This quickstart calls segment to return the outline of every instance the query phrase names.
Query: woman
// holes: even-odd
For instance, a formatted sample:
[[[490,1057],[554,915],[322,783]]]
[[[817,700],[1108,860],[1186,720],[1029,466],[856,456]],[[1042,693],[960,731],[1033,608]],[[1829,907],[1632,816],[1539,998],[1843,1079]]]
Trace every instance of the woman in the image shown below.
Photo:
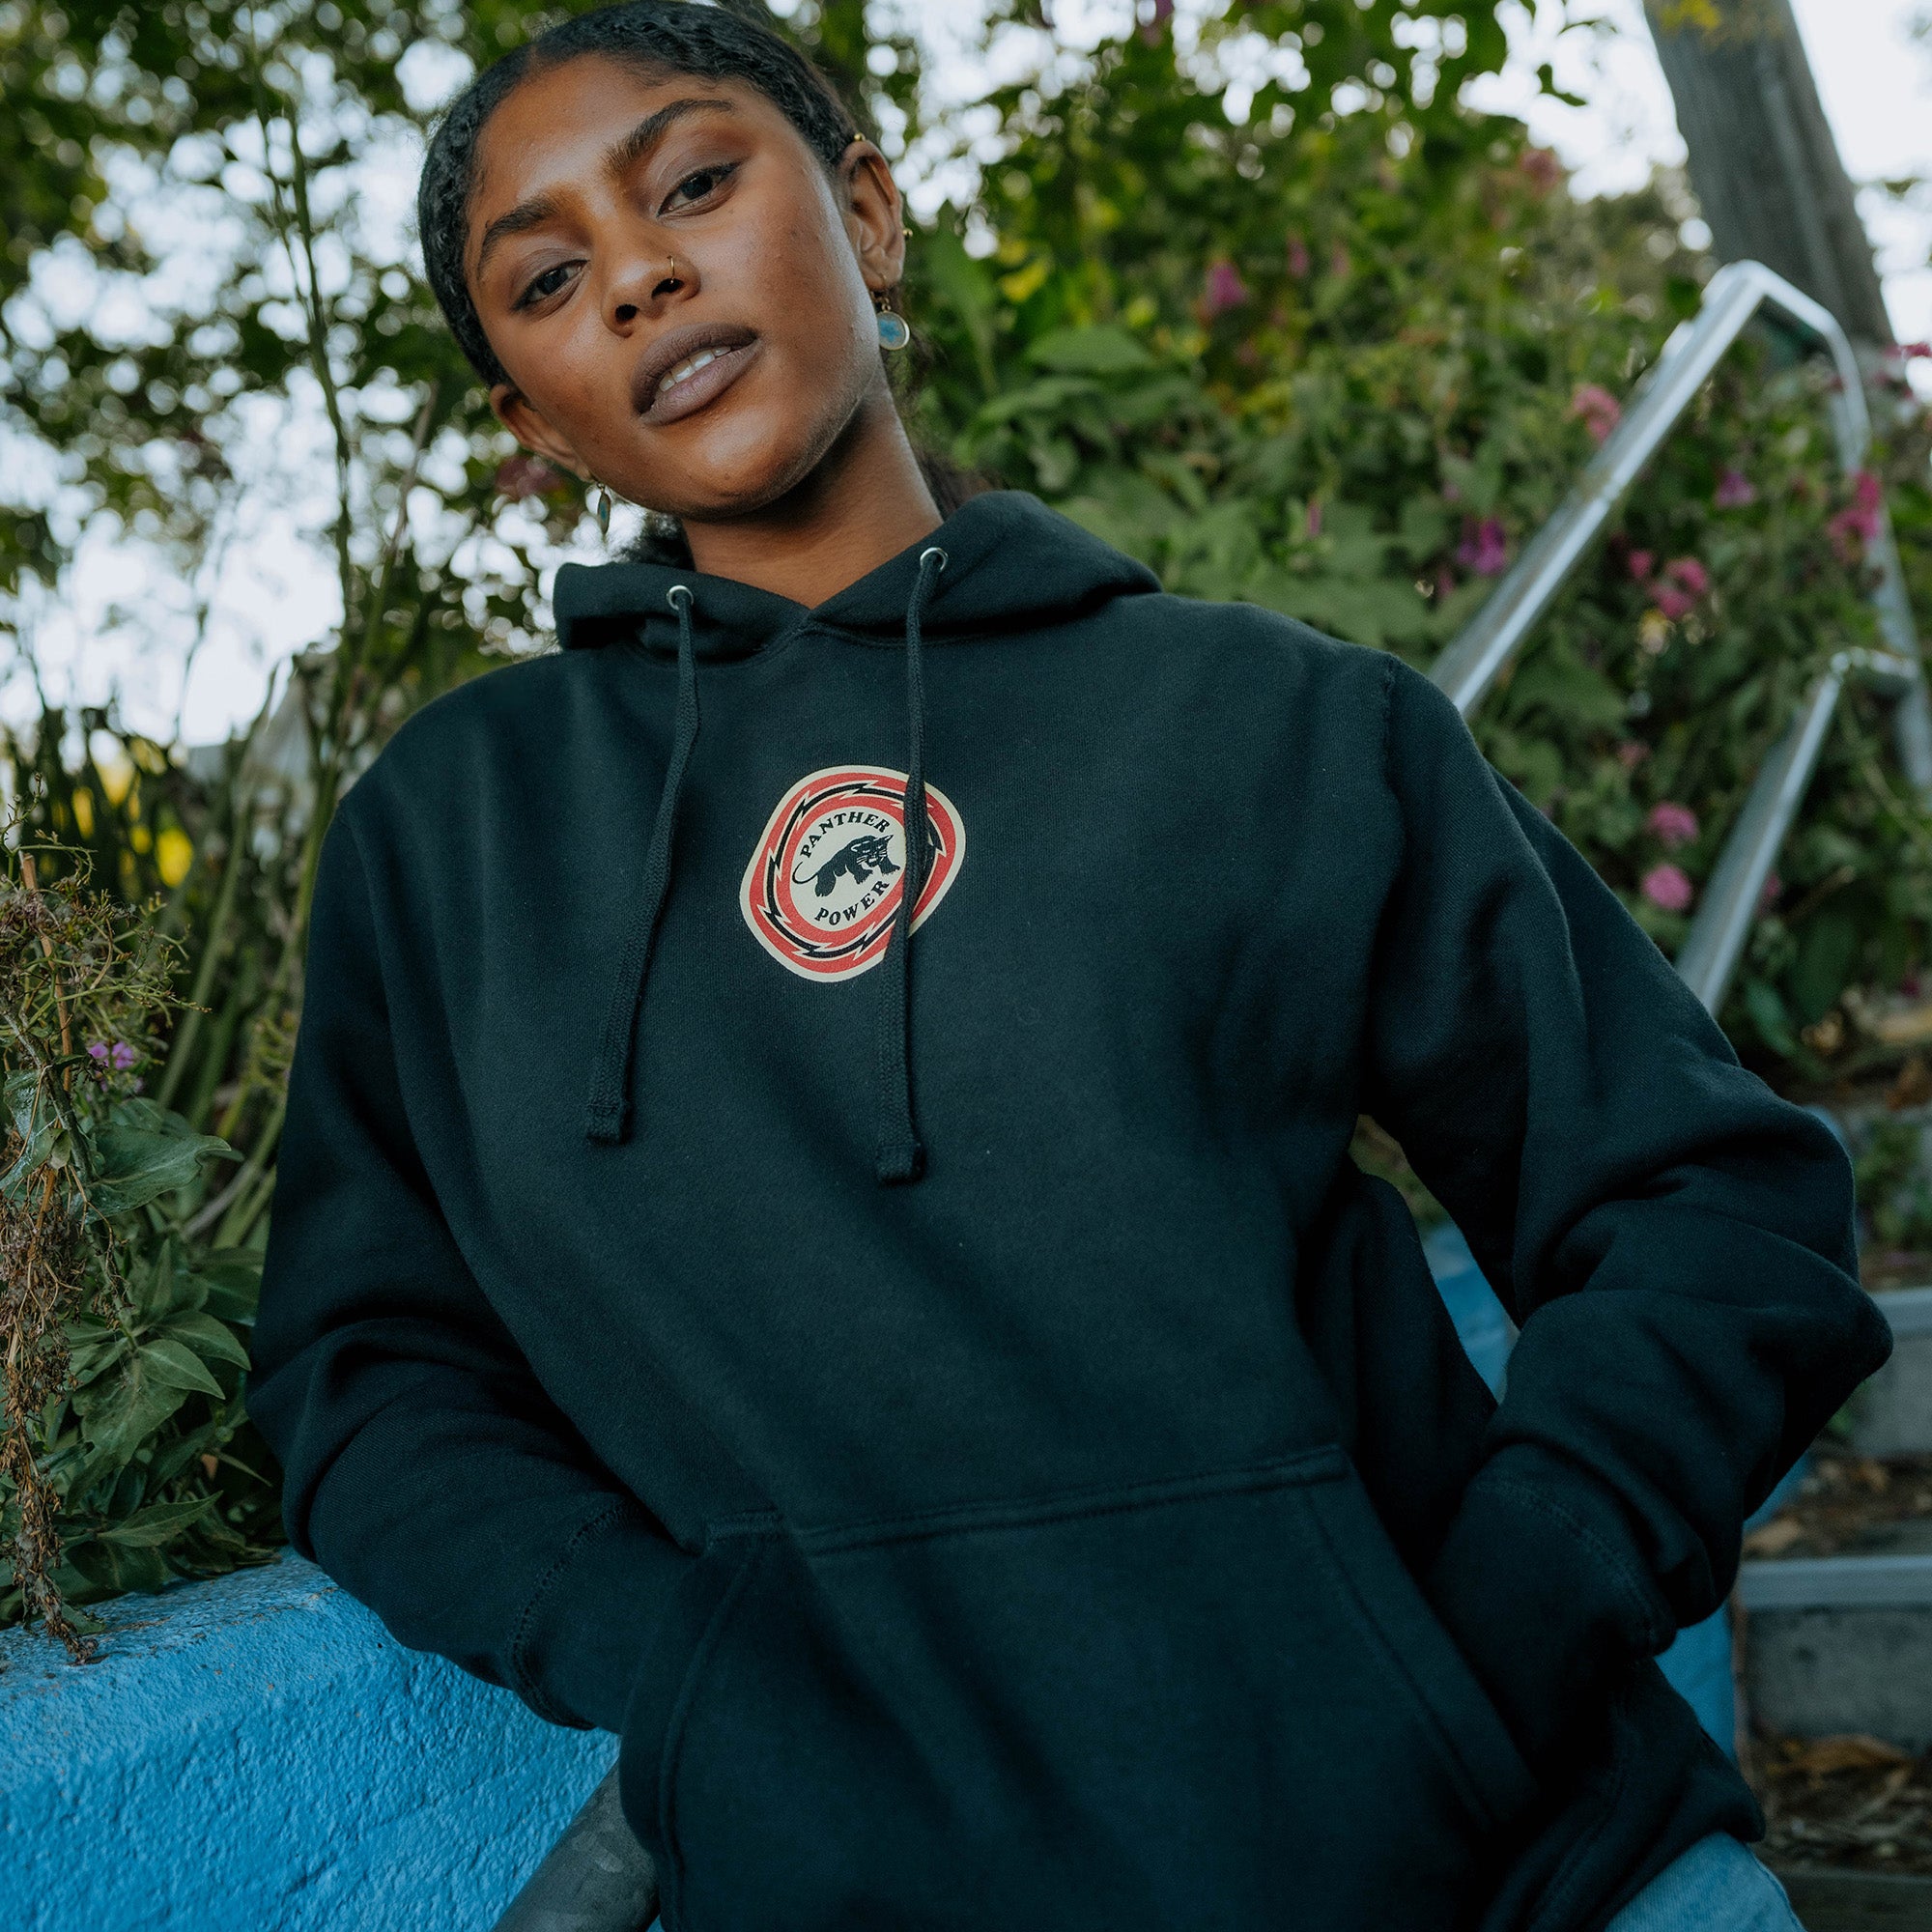
[[[1576,851],[1485,765],[1447,701],[1400,664],[1249,607],[1195,604],[1024,494],[939,504],[895,413],[881,345],[900,339],[901,207],[884,160],[800,58],[731,13],[651,0],[578,17],[477,78],[437,134],[420,195],[430,277],[502,419],[530,450],[667,519],[690,552],[558,574],[559,653],[495,671],[413,717],[341,806],[323,854],[250,1403],[286,1466],[290,1535],[411,1645],[445,1653],[557,1721],[617,1732],[625,1814],[659,1864],[669,1932],[1174,1927],[1337,1932],[1791,1926],[1781,1892],[1739,1843],[1763,1830],[1753,1800],[1651,1660],[1724,1597],[1746,1517],[1889,1344],[1855,1276],[1849,1175],[1828,1132],[1756,1082]],[[1394,1131],[1523,1324],[1500,1408],[1463,1358],[1401,1201],[1348,1157],[1360,1112]]]

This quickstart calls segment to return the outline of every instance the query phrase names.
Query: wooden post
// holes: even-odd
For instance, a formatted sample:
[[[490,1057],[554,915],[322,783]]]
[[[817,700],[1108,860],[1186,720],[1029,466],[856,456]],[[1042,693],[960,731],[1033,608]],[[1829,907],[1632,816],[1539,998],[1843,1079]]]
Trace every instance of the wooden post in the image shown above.
[[[1823,111],[1789,0],[1645,0],[1645,11],[1689,151],[1690,179],[1720,260],[1758,259],[1814,298],[1836,317],[1863,357],[1893,342],[1871,249],[1857,211],[1853,191]]]

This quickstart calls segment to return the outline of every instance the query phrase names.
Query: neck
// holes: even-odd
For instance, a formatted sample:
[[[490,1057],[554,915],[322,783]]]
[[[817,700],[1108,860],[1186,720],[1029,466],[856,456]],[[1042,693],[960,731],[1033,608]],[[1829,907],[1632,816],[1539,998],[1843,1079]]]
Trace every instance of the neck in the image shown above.
[[[685,529],[697,571],[742,582],[814,608],[936,528],[942,522],[890,397],[882,394],[868,400],[806,479],[780,498],[752,515],[723,523],[686,519]]]

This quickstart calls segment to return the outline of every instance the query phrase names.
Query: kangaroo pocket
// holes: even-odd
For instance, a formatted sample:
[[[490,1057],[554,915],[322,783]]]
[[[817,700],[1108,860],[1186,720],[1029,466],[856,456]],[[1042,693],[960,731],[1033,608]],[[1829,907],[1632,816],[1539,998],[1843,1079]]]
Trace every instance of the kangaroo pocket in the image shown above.
[[[1465,1662],[1403,1567],[1343,1451],[1327,1449],[1126,1491],[1051,1497],[831,1530],[770,1532],[713,1544],[683,1618],[689,1658],[665,1723],[626,1739],[626,1806],[659,1858],[668,1932],[935,1932],[939,1928],[1121,1932],[1121,1928],[1444,1932],[1472,1919],[1487,1846],[1534,1793],[1531,1777]]]

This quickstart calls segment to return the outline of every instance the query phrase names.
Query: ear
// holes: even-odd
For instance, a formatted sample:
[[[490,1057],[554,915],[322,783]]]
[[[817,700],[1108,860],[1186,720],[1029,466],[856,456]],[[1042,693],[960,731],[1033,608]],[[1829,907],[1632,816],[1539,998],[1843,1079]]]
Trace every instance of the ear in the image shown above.
[[[875,291],[895,287],[902,277],[905,248],[902,208],[899,193],[884,156],[873,143],[861,137],[850,143],[839,158],[838,181],[843,221],[867,287]]]
[[[558,469],[569,471],[587,483],[591,474],[574,448],[523,394],[509,384],[500,383],[492,386],[489,399],[494,412],[521,444]]]

